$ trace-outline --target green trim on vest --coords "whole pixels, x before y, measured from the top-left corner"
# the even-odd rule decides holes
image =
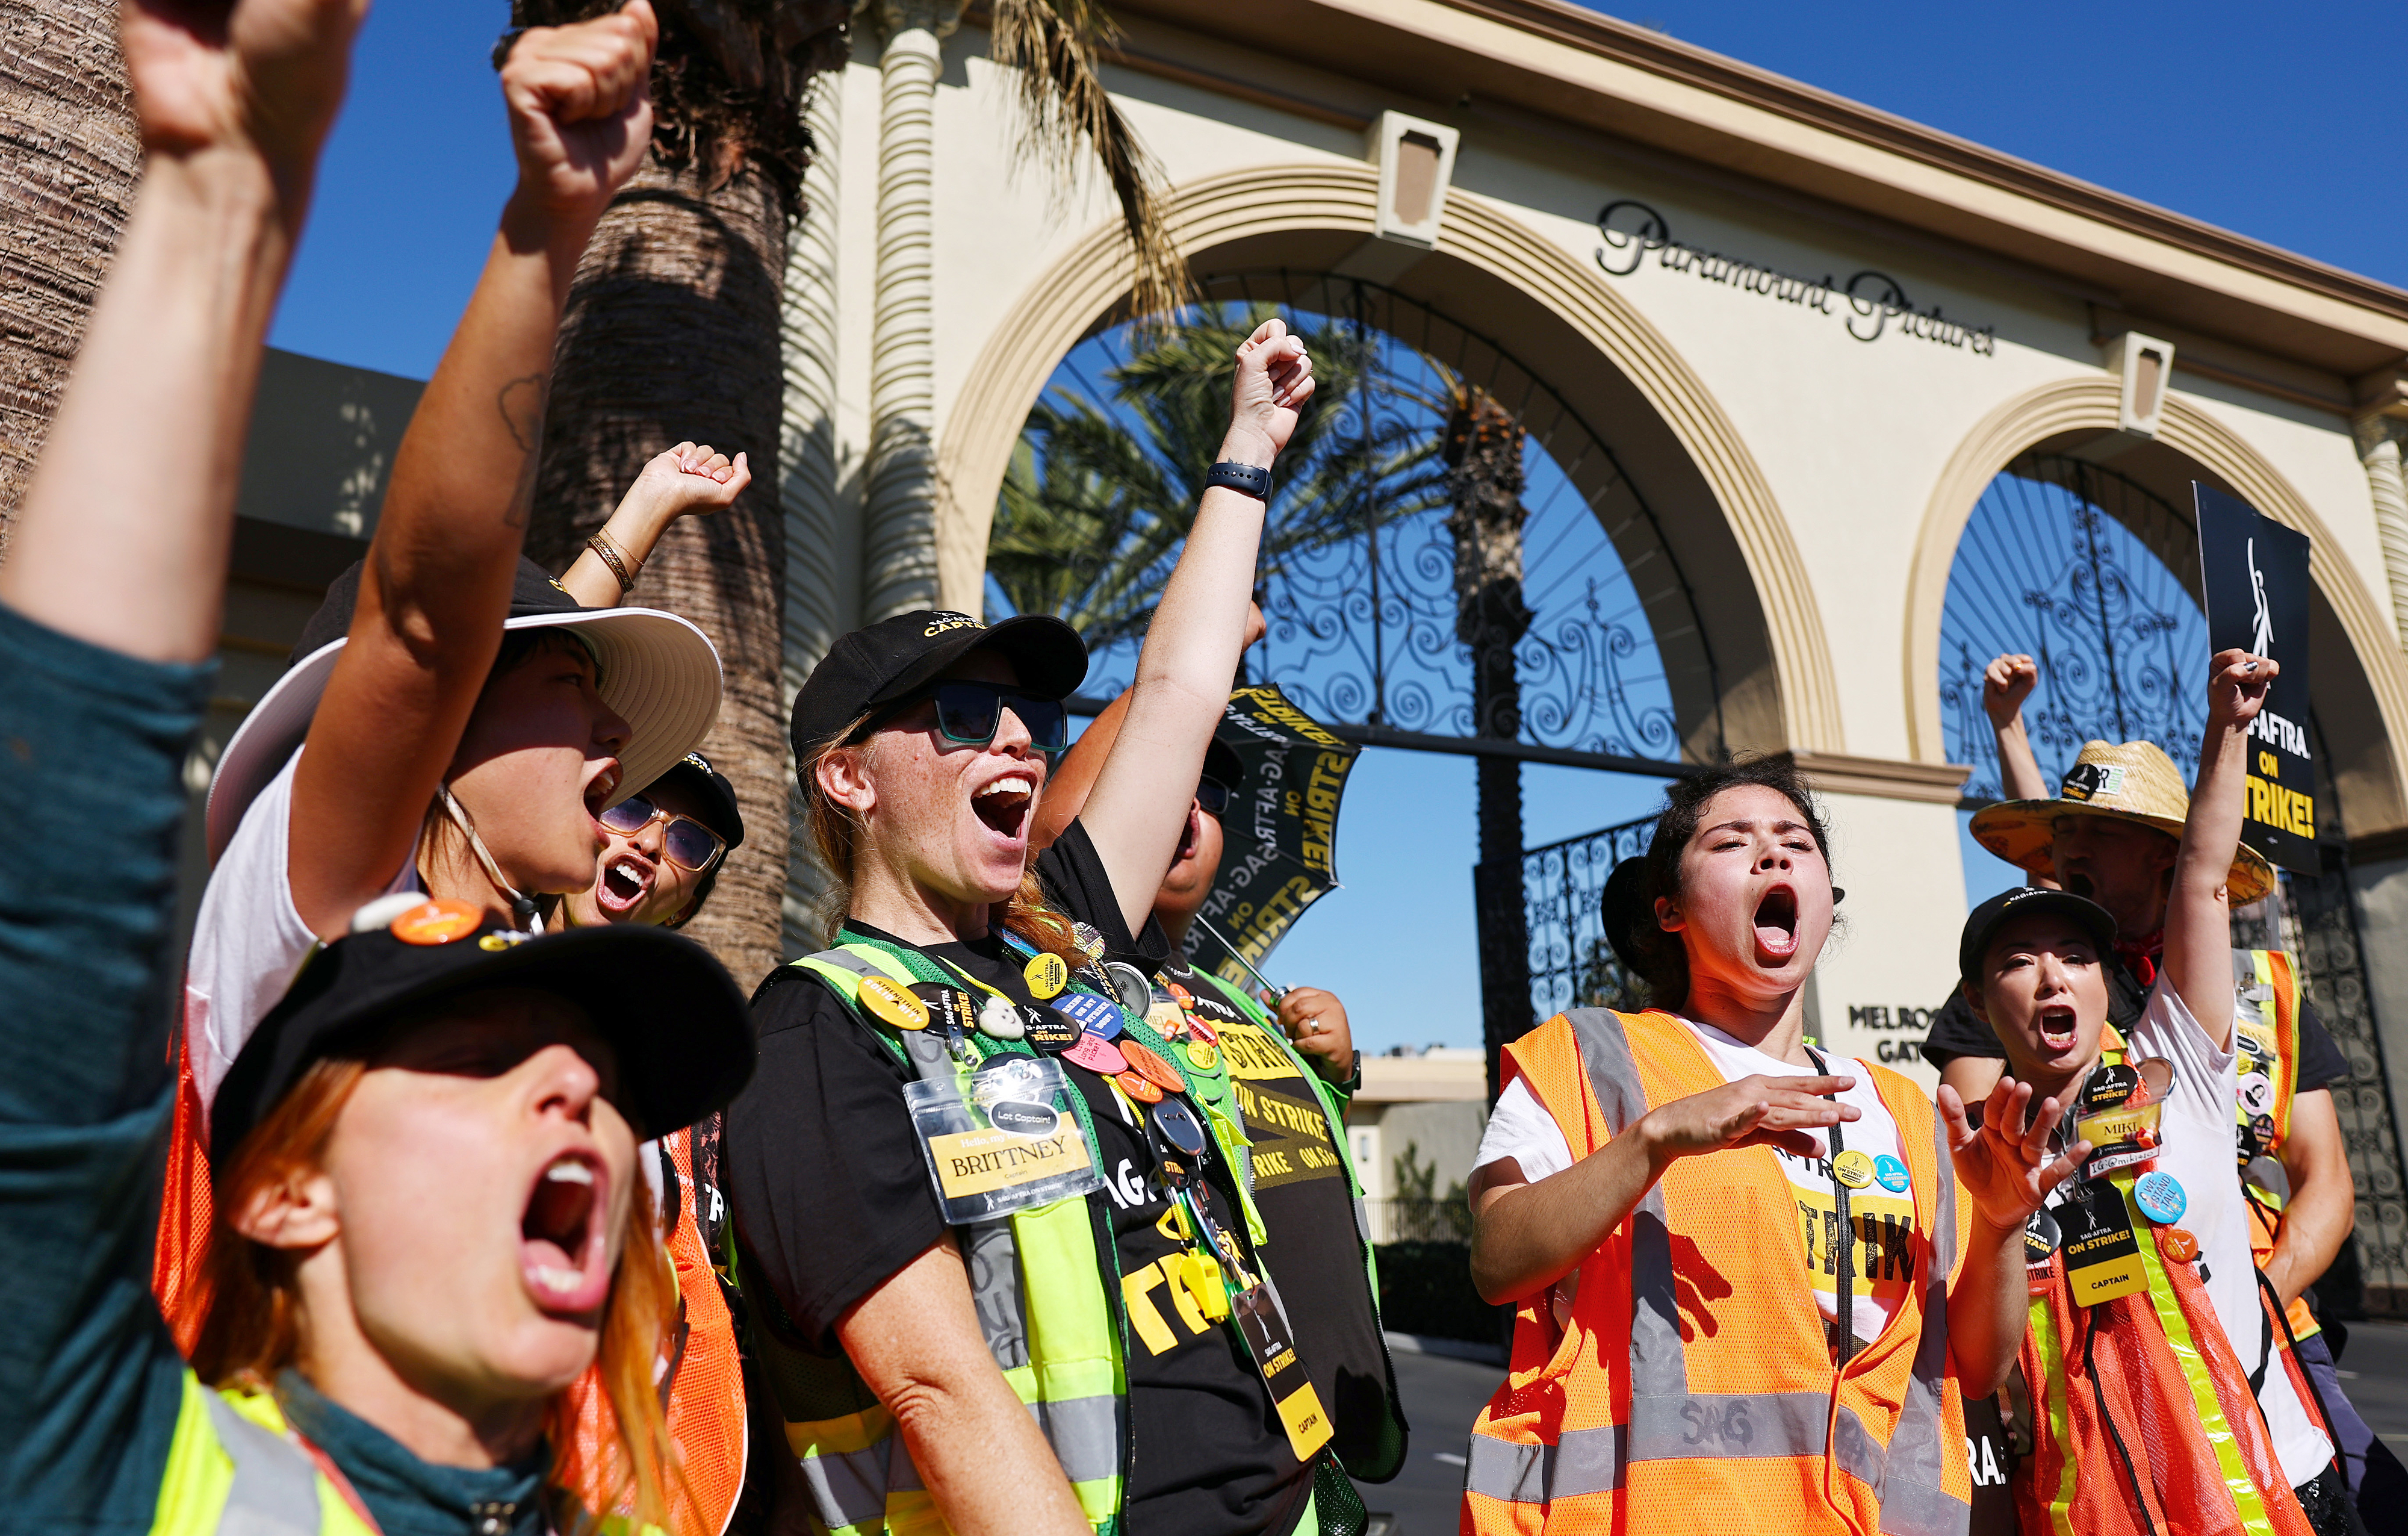
[[[955,1229],[963,1248],[979,1250],[985,1262],[971,1266],[978,1312],[996,1364],[1047,1437],[1092,1528],[1110,1536],[1118,1532],[1128,1453],[1124,1325],[1111,1299],[1120,1282],[1108,1219],[1082,1199],[1063,1200]],[[755,1308],[748,1326],[819,1518],[834,1536],[922,1536],[946,1529],[888,1414],[841,1355],[817,1356]],[[915,954],[850,937],[837,948],[792,962],[827,986],[905,1069],[924,1073],[891,1030],[881,1027],[855,1002],[861,977],[875,972],[904,983],[959,981]],[[982,1056],[1036,1054],[1025,1044],[971,1035]],[[1095,1129],[1082,1095],[1071,1098],[1093,1145]]]
[[[163,1472],[152,1536],[212,1536],[265,1530],[319,1532],[321,1536],[375,1536],[374,1528],[363,1520],[290,1432],[274,1398],[265,1391],[206,1388],[188,1367],[183,1373],[180,1410]]]

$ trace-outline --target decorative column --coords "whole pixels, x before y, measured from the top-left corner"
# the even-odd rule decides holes
[[[2408,475],[2403,474],[2401,442],[2408,438],[2408,422],[2393,415],[2378,413],[2358,418],[2354,424],[2356,443],[2368,477],[2397,631],[2408,646]]]
[[[789,240],[781,323],[785,390],[780,456],[781,501],[786,520],[782,668],[785,697],[790,701],[835,639],[860,624],[861,610],[861,512],[858,483],[848,485],[836,421],[842,122],[847,72],[841,65],[814,78],[804,113],[815,146],[803,186],[803,208]],[[781,943],[790,957],[825,947],[813,910],[824,884],[796,797],[794,804]]]
[[[870,621],[937,602],[939,592],[934,495],[934,377],[933,200],[936,87],[941,67],[939,38],[957,28],[962,0],[886,0],[872,11],[885,36],[882,61],[876,266],[870,396],[871,435],[862,548],[861,619]]]

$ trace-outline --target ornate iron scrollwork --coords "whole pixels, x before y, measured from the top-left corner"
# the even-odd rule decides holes
[[[1645,852],[1656,818],[1650,816],[1526,851],[1523,859],[1523,879],[1529,934],[1529,992],[1534,1023],[1573,1007],[1605,1007],[1628,1011],[1646,1006],[1645,984],[1622,965],[1603,934],[1599,907],[1604,886],[1616,863]]]

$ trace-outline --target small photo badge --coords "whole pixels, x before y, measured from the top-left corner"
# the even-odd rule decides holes
[[[972,1077],[967,1102],[947,1080],[906,1084],[904,1091],[926,1168],[947,1223],[959,1224],[994,1219],[1031,1206],[1084,1195],[1102,1186],[1082,1126],[1068,1107],[1068,1084],[1057,1062],[1011,1055],[989,1058]]]

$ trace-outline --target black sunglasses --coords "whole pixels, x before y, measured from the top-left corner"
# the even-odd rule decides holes
[[[695,818],[664,811],[638,793],[604,811],[597,819],[607,829],[631,839],[656,820],[666,819],[663,848],[668,860],[696,874],[709,871],[724,853],[724,840]]]
[[[934,701],[939,730],[949,741],[983,747],[993,741],[1006,709],[1018,717],[1036,749],[1051,754],[1063,751],[1068,745],[1067,709],[1061,700],[1037,698],[1000,685],[974,681],[952,681],[936,683],[882,710],[862,735],[880,727],[924,700]]]
[[[1211,776],[1207,775],[1200,778],[1195,798],[1200,809],[1218,819],[1223,817],[1233,793],[1229,787]]]

